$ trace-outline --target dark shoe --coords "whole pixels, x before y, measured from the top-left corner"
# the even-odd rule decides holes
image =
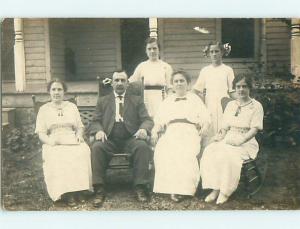
[[[79,193],[77,197],[79,203],[81,204],[85,204],[86,202],[86,197],[82,194],[84,193]]]
[[[75,207],[77,204],[75,198],[73,194],[69,194],[66,200],[67,205],[70,207]]]
[[[105,192],[104,187],[100,186],[102,187],[98,187],[95,191],[95,196],[93,202],[93,206],[99,208],[97,207],[101,207],[105,199]]]
[[[135,190],[136,197],[139,202],[146,202],[148,201],[148,197],[147,196],[144,188],[140,187],[136,187]]]
[[[171,194],[170,196],[171,200],[177,203],[183,200],[184,198],[184,196],[176,194]]]

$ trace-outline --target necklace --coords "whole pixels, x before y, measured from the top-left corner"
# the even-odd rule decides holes
[[[52,105],[56,110],[58,118],[59,117],[60,117],[64,116],[63,109],[63,105],[61,102],[59,105],[52,103]]]
[[[239,102],[237,102],[238,106],[236,111],[235,116],[238,116],[241,112],[241,108],[246,106],[252,103],[252,99],[249,100],[249,101],[244,104],[241,105]]]

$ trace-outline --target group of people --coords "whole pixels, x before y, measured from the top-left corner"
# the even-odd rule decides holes
[[[211,64],[203,68],[195,84],[191,88],[191,78],[185,71],[173,71],[170,65],[159,59],[159,46],[156,38],[149,38],[146,43],[147,60],[138,65],[132,76],[128,78],[125,71],[115,71],[112,76],[113,92],[98,99],[93,120],[90,125],[89,134],[96,137],[90,149],[83,139],[83,127],[78,110],[74,104],[63,100],[67,87],[61,80],[51,81],[47,89],[50,93],[51,101],[40,108],[37,118],[36,132],[43,143],[43,169],[48,192],[52,200],[66,199],[68,203],[73,205],[78,191],[90,190],[95,192],[93,203],[95,207],[101,206],[105,198],[106,184],[105,174],[113,154],[121,151],[129,154],[133,167],[133,182],[137,200],[143,202],[147,201],[150,181],[149,163],[153,160],[155,172],[153,192],[168,194],[173,201],[178,202],[185,197],[194,195],[200,182],[203,188],[213,190],[204,200],[207,202],[225,203],[238,186],[243,161],[257,156],[259,147],[255,137],[256,133],[263,128],[263,109],[261,104],[249,96],[252,85],[251,79],[242,75],[234,76],[232,68],[222,63],[222,57],[231,51],[219,42],[210,43],[205,50],[205,54],[211,58]],[[144,81],[144,98],[126,92],[129,82]],[[221,100],[225,97],[231,100],[223,111]]]

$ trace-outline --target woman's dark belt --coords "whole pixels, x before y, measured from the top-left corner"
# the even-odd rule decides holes
[[[196,125],[196,123],[191,122],[188,120],[184,118],[182,119],[174,119],[168,122],[168,125],[175,123],[185,123],[189,124]]]
[[[158,85],[145,85],[144,88],[146,90],[163,90],[164,88],[164,86]]]

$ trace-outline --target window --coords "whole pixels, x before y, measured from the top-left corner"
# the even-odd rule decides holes
[[[253,58],[254,56],[255,26],[254,19],[235,19],[229,18],[227,19],[222,19],[222,43],[230,43],[232,47],[231,54],[230,52],[229,58]]]

